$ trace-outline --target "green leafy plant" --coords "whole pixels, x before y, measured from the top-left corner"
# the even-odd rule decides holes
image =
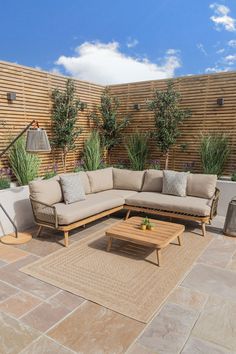
[[[84,170],[89,170],[87,171],[96,170],[100,168],[102,154],[101,147],[99,132],[94,130],[90,135],[88,139],[85,141],[83,155],[83,164]]]
[[[135,132],[134,134],[130,135],[127,141],[125,146],[128,153],[128,156],[130,161],[130,165],[133,170],[144,170],[145,167],[148,154],[148,142],[149,138],[148,134],[143,133],[139,132]]]
[[[24,137],[20,137],[14,144],[11,148],[8,157],[9,162],[13,173],[17,179],[19,185],[26,185],[37,177],[40,163],[40,159],[37,155],[31,154],[26,152],[25,145],[26,142]]]
[[[155,160],[149,160],[148,163],[148,168],[151,169],[159,170],[161,169],[160,162],[161,161],[157,160],[153,159]]]
[[[53,106],[52,111],[52,127],[53,135],[52,144],[54,148],[61,150],[62,161],[64,172],[66,172],[66,168],[67,156],[70,150],[74,150],[76,146],[75,144],[80,135],[82,130],[76,126],[78,118],[78,113],[81,109],[81,101],[76,98],[76,93],[75,86],[73,80],[69,79],[68,78],[65,91],[61,91],[58,89],[53,90],[52,95]]]
[[[44,180],[46,180],[56,176],[57,174],[58,168],[57,164],[53,164],[53,166],[52,167],[48,166],[45,171],[45,173],[43,177]]]
[[[0,168],[0,190],[3,189],[5,189],[10,188],[11,176],[11,172],[10,168]]]
[[[122,131],[128,126],[130,122],[129,116],[121,117],[118,111],[120,103],[118,98],[110,95],[109,89],[105,89],[101,97],[101,103],[99,107],[95,107],[93,111],[89,114],[89,119],[94,122],[96,128],[99,132],[101,140],[102,145],[105,151],[106,157],[110,164],[110,158],[111,150],[116,146],[122,141]]]
[[[217,176],[221,176],[223,172],[225,164],[229,156],[230,152],[230,147],[229,138],[226,134],[220,133],[215,133],[209,134],[202,135],[200,145],[200,154],[202,167],[204,174],[216,174]]]
[[[164,155],[165,159],[165,169],[168,169],[169,157],[169,152],[171,147],[175,144],[177,139],[180,135],[179,125],[192,114],[189,109],[181,109],[179,105],[181,100],[180,93],[174,89],[174,83],[171,81],[169,81],[166,90],[162,91],[156,90],[152,100],[147,102],[148,109],[154,112],[155,124],[156,129],[153,133],[153,136],[156,140],[157,144],[161,151]]]
[[[231,181],[232,181],[236,182],[236,172],[233,172],[232,176],[231,177]]]
[[[150,222],[148,217],[145,217],[142,221],[141,225],[148,225]]]
[[[9,179],[8,179],[5,177],[0,177],[0,190],[10,188],[10,183]]]

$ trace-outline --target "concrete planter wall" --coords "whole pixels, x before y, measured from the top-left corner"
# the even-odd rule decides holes
[[[28,186],[23,186],[19,187],[16,187],[3,190],[0,190],[0,202],[6,210],[17,226],[18,230],[21,231],[31,227],[34,225],[33,216],[31,207],[29,199],[29,190]],[[6,217],[4,213],[0,209],[0,236],[10,233],[14,231],[14,229],[11,224]]]
[[[218,215],[222,216],[226,216],[228,205],[231,200],[235,195],[236,197],[236,182],[234,182],[227,180],[218,180],[217,183],[217,187],[219,188],[220,192],[220,196],[218,208]]]

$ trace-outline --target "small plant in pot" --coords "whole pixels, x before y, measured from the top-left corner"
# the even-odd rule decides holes
[[[147,229],[152,231],[153,230],[155,225],[153,223],[149,222],[147,225]]]
[[[142,230],[146,230],[148,225],[149,223],[150,225],[150,222],[148,218],[149,217],[145,217],[142,222],[140,226]]]

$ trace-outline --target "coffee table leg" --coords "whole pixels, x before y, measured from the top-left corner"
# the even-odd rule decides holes
[[[112,244],[112,237],[109,237],[107,248],[107,252],[109,252],[111,248]]]
[[[157,264],[160,268],[161,264],[161,250],[160,249],[156,249],[157,259]]]
[[[177,237],[178,241],[180,247],[182,244],[182,237],[180,236]]]

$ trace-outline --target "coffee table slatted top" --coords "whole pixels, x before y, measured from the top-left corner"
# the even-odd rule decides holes
[[[154,225],[154,230],[141,230],[140,226],[143,220],[143,217],[132,217],[127,220],[121,222],[113,226],[106,231],[106,236],[123,240],[128,240],[132,242],[139,243],[149,244],[159,249],[166,247],[168,244],[180,236],[181,236],[185,229],[185,226],[180,224],[169,222],[161,221],[154,219],[149,219]]]

